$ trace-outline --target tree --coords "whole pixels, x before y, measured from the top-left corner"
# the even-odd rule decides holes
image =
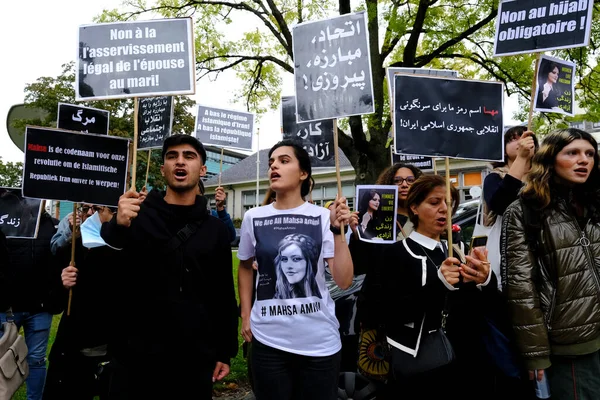
[[[21,185],[23,170],[23,162],[17,162],[16,163],[10,162],[4,163],[0,158],[0,187],[20,187]]]
[[[49,113],[44,120],[18,120],[13,124],[21,129],[28,125],[56,127],[58,107],[59,102],[76,104],[74,87],[75,77],[74,62],[62,65],[62,73],[57,77],[40,77],[33,83],[26,85],[25,90],[25,106],[38,107],[43,109]],[[82,105],[110,111],[109,135],[132,138],[134,129],[133,118],[133,112],[134,106],[133,99],[121,99],[117,100],[109,100],[81,102]],[[196,104],[190,98],[183,96],[175,96],[173,133],[189,133],[193,131],[194,125],[194,119],[189,110]],[[160,166],[162,162],[160,151],[155,149],[151,154],[151,160],[148,178],[148,184],[153,187],[162,189],[166,186],[160,171]],[[145,185],[146,170],[148,155],[148,151],[139,151],[137,155],[136,182],[136,187],[139,191]]]

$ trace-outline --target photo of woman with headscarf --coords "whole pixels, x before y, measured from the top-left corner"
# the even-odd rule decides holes
[[[275,259],[276,281],[276,289],[274,298],[279,299],[304,298],[315,296],[321,298],[320,292],[317,285],[315,277],[318,269],[318,255],[320,251],[320,246],[309,236],[302,234],[291,234],[284,237],[279,243],[279,248],[278,253]]]
[[[573,115],[574,88],[573,84],[575,65],[570,62],[545,56],[541,56],[539,63],[537,79],[537,87],[534,111],[562,113],[568,115]]]
[[[376,229],[381,223],[380,214],[379,210],[382,198],[380,193],[375,190],[367,190],[360,195],[360,200],[358,210],[359,211],[358,218],[359,223],[358,228],[358,232],[361,238],[366,239],[371,239],[377,237],[377,233]]]

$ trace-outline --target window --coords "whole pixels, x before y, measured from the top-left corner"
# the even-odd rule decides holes
[[[242,203],[243,213],[248,210],[256,206],[256,190],[246,191],[242,192]],[[261,205],[267,190],[263,189],[259,191],[259,197],[258,202],[259,206]]]
[[[572,122],[569,124],[571,128],[579,129],[583,130],[585,126],[584,122]]]

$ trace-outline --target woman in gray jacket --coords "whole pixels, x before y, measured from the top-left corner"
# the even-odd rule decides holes
[[[532,167],[519,199],[510,206],[504,215],[502,246],[504,267],[503,276],[517,344],[529,370],[530,379],[541,379],[547,374],[553,399],[598,399],[600,392],[600,238],[600,177],[597,143],[589,133],[576,129],[568,129],[549,134],[534,157]]]

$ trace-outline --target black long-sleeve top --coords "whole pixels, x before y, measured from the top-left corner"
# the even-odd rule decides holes
[[[503,179],[499,173],[491,173],[484,179],[483,191],[484,199],[489,209],[493,211],[497,215],[503,215],[508,206],[517,199],[519,192],[523,185],[522,181],[508,174],[506,174]]]

